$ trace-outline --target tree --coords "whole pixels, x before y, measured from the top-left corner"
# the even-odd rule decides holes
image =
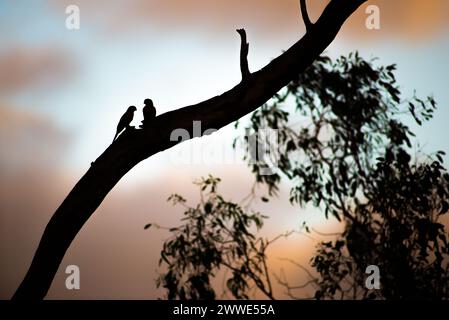
[[[291,183],[290,203],[302,205],[312,204],[322,209],[327,217],[330,213],[347,224],[346,232],[335,242],[322,243],[312,264],[321,274],[320,288],[317,292],[317,298],[330,298],[340,294],[344,297],[368,297],[369,293],[364,284],[366,265],[378,265],[383,272],[385,288],[376,296],[386,298],[447,298],[448,260],[447,233],[438,216],[448,211],[448,175],[442,164],[442,151],[436,153],[436,160],[416,160],[415,165],[410,165],[413,134],[401,119],[408,115],[419,125],[432,118],[436,103],[432,97],[423,100],[415,96],[410,99],[402,99],[394,74],[396,65],[376,66],[375,62],[362,59],[357,52],[333,61],[323,56],[260,109],[253,113],[248,131],[255,133],[261,128],[271,128],[279,131],[279,144],[285,148],[279,155],[276,175],[260,174],[265,164],[256,162],[250,164],[257,181],[268,186],[269,195],[275,194],[282,177]],[[344,290],[341,284],[347,281],[351,277],[352,291]],[[292,125],[293,120],[301,125]]]
[[[449,173],[443,168],[442,151],[431,157],[415,156],[414,163],[410,154],[414,135],[401,119],[408,115],[420,125],[431,118],[437,103],[430,97],[425,100],[415,98],[402,100],[394,75],[395,65],[376,66],[375,61],[366,61],[355,52],[334,61],[327,57],[321,57],[260,109],[255,111],[245,132],[255,134],[262,128],[277,129],[279,138],[277,147],[280,151],[274,174],[268,175],[263,174],[266,163],[248,160],[257,182],[268,187],[268,195],[261,198],[264,202],[276,194],[280,180],[285,179],[291,184],[290,203],[304,206],[310,204],[322,209],[326,216],[331,215],[346,224],[346,231],[334,241],[321,243],[311,261],[320,276],[309,281],[317,286],[316,299],[352,298],[378,298],[395,299],[424,298],[437,299],[448,298],[449,286],[449,257],[448,234],[439,218],[449,211]],[[382,274],[381,291],[371,291],[365,286],[366,268],[371,265],[377,266]],[[293,286],[280,279],[290,294],[303,286]],[[253,141],[246,134],[243,140],[250,148]],[[212,238],[210,246],[215,245]]]
[[[211,176],[196,182],[201,191],[201,201],[196,207],[190,207],[186,205],[186,201],[182,196],[175,194],[168,199],[175,204],[182,204],[185,208],[183,224],[177,227],[168,229],[173,235],[164,242],[160,263],[167,266],[167,272],[158,278],[157,284],[167,289],[167,299],[216,299],[216,291],[211,284],[211,280],[221,271],[231,275],[225,279],[227,289],[235,299],[248,299],[249,288],[256,287],[268,298],[274,299],[270,276],[267,265],[265,251],[272,242],[260,237],[256,238],[253,234],[262,227],[264,217],[255,212],[247,213],[240,205],[226,200],[218,194],[217,186],[221,179]]]
[[[347,223],[346,229],[342,236],[334,242],[326,242],[319,245],[316,256],[312,260],[312,264],[320,274],[319,289],[316,293],[316,298],[345,298],[356,299],[365,298],[400,299],[449,299],[449,254],[448,233],[440,218],[449,211],[449,173],[443,168],[440,160],[431,161],[410,165],[407,157],[394,156],[380,159],[371,175],[371,181],[365,190],[363,197],[351,210],[356,219]],[[365,284],[367,276],[364,270],[371,265],[376,266],[380,272],[380,290],[370,290]]]
[[[267,175],[263,173],[265,162],[247,160],[258,182],[267,186],[269,195],[275,195],[282,177],[291,183],[290,200],[292,204],[305,205],[309,203],[324,209],[326,217],[330,214],[339,220],[343,217],[353,220],[348,208],[357,192],[363,191],[376,164],[376,158],[389,154],[407,154],[406,148],[410,148],[413,134],[400,118],[410,115],[419,123],[431,117],[437,104],[431,96],[424,101],[416,97],[402,101],[394,74],[395,65],[383,66],[376,66],[374,61],[366,61],[356,52],[339,58],[334,61],[325,56],[318,58],[314,64],[282,90],[270,101],[252,114],[250,124],[244,131],[249,135],[257,135],[261,128],[278,130],[278,158],[275,164],[276,169],[273,174]],[[244,137],[243,141],[251,150],[250,141]]]
[[[238,85],[221,95],[197,104],[166,113],[156,118],[151,128],[143,130],[127,130],[112,144],[103,153],[93,164],[75,186],[53,215],[46,227],[30,267],[24,279],[12,299],[43,299],[46,294],[65,253],[78,232],[110,191],[125,174],[141,161],[157,153],[176,145],[180,141],[172,141],[171,134],[175,129],[185,129],[193,138],[192,125],[193,121],[201,121],[203,129],[220,129],[259,107],[310,65],[334,39],[343,24],[349,17],[365,0],[331,0],[315,24],[312,24],[307,15],[305,0],[300,1],[307,28],[306,34],[288,50],[259,71],[249,74],[242,70],[244,77]],[[243,53],[241,66],[245,66],[247,57]]]
[[[189,207],[182,196],[175,194],[168,199],[174,203],[185,207],[183,224],[174,228],[165,228],[172,234],[164,243],[159,264],[168,268],[157,280],[157,285],[167,289],[167,299],[216,299],[218,294],[211,281],[221,274],[226,284],[222,296],[228,297],[228,293],[236,299],[249,299],[256,289],[270,299],[275,299],[277,293],[273,290],[272,277],[285,287],[292,298],[302,298],[298,291],[311,284],[316,286],[315,299],[449,299],[449,243],[448,234],[440,218],[449,212],[449,173],[443,168],[440,159],[419,164],[409,164],[405,158],[380,159],[365,190],[364,201],[358,203],[352,210],[356,221],[346,219],[346,230],[334,241],[318,243],[316,254],[311,259],[311,265],[319,273],[317,278],[308,272],[310,279],[305,284],[292,285],[268,268],[267,250],[272,243],[281,237],[287,237],[291,231],[269,240],[257,235],[263,226],[263,220],[269,218],[256,212],[248,213],[238,204],[226,201],[218,192],[219,178],[208,176],[195,183],[201,188],[201,201],[196,207]],[[380,288],[373,290],[366,285],[366,266],[374,266],[380,270]]]

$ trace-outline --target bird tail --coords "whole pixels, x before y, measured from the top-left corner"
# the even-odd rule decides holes
[[[113,139],[112,143],[115,141],[117,137],[119,132],[117,131]]]

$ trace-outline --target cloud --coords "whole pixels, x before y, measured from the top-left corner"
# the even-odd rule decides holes
[[[226,198],[238,202],[249,193],[254,178],[246,166],[236,165],[206,166],[179,165],[167,167],[144,182],[132,183],[125,178],[113,189],[75,239],[63,260],[48,294],[49,299],[87,299],[104,298],[145,299],[163,297],[164,291],[157,289],[154,281],[159,271],[158,262],[163,241],[169,236],[167,232],[143,228],[146,223],[154,222],[167,227],[179,225],[182,214],[182,207],[174,207],[166,201],[170,194],[179,193],[189,199],[189,204],[194,205],[199,202],[199,192],[191,181],[211,172],[224,178],[219,190]],[[43,231],[51,216],[75,184],[83,172],[73,173],[66,168],[61,160],[70,145],[72,137],[49,119],[41,115],[2,105],[0,109],[0,220],[0,299],[9,299],[26,273]],[[274,217],[267,221],[264,235],[271,238],[291,228],[292,222],[298,220],[298,209],[291,206],[287,199],[289,193],[285,190],[285,196],[255,209]],[[269,254],[272,259],[270,264],[275,272],[284,267],[278,257],[290,257],[306,265],[316,243],[300,237],[292,242],[279,242]],[[71,264],[79,265],[81,272],[81,291],[70,291],[65,289],[65,267]],[[286,266],[285,270],[288,276],[299,281],[306,280],[299,271]]]
[[[67,80],[73,73],[76,67],[74,62],[69,58],[69,54],[64,50],[59,48],[42,46],[38,47],[16,45],[0,51],[0,94],[4,96],[23,92],[25,90],[36,88],[42,89],[52,85],[57,85]]]
[[[244,27],[254,31],[262,33],[267,37],[281,37],[286,33],[299,33],[304,31],[299,8],[299,0],[248,0],[244,1],[236,0],[189,0],[152,0],[116,1],[112,4],[108,1],[103,0],[92,2],[84,0],[78,0],[85,23],[94,22],[113,34],[131,30],[144,30],[150,26],[159,30],[174,32],[187,32],[197,34],[216,34],[232,32],[236,27]],[[449,2],[445,0],[430,0],[426,1],[418,0],[371,0],[362,6],[349,20],[345,29],[345,34],[348,38],[357,40],[373,37],[385,39],[393,38],[397,40],[425,40],[444,33],[449,26]],[[366,29],[365,22],[366,17],[365,8],[371,4],[378,5],[381,11],[381,31],[371,31]],[[309,0],[308,5],[311,18],[315,20],[329,1],[325,0]],[[72,3],[69,0],[55,2],[59,9]]]
[[[0,105],[0,242],[0,299],[9,298],[20,281],[21,274],[30,262],[30,258],[39,240],[43,228],[68,189],[67,179],[61,172],[61,161],[71,140],[70,135],[58,127],[49,118],[9,106]]]
[[[210,168],[204,168],[200,173],[189,166],[180,166],[176,168],[167,168],[160,177],[130,186],[127,182],[118,184],[88,221],[72,243],[59,268],[48,294],[48,299],[155,299],[164,296],[163,290],[156,288],[155,281],[159,271],[158,262],[163,242],[170,234],[165,231],[152,228],[144,230],[143,226],[151,221],[164,226],[176,226],[180,224],[183,208],[179,206],[174,207],[165,200],[171,193],[180,193],[188,199],[190,205],[195,205],[199,199],[198,189],[191,183],[193,178],[206,175]],[[43,231],[52,214],[79,178],[60,169],[46,170],[36,167],[32,170],[23,170],[14,175],[0,176],[0,299],[9,299],[22,280],[30,263]],[[279,257],[289,257],[307,266],[316,243],[303,237],[298,237],[293,239],[278,241],[269,253],[272,263],[273,271],[278,272],[283,267],[289,279],[301,282],[305,279],[301,271],[279,262]],[[213,171],[216,175],[224,178],[219,191],[228,199],[239,202],[249,191],[254,178],[246,167],[236,166]],[[298,218],[298,209],[291,207],[286,198],[270,201],[271,209],[265,207],[263,213],[268,214],[274,212],[273,218],[268,220],[264,229],[269,234],[263,234],[270,238],[292,228],[292,221]],[[79,266],[81,274],[81,289],[69,291],[65,287],[65,267],[71,264]],[[279,287],[279,295],[284,290]]]
[[[70,134],[60,128],[53,122],[49,119],[31,112],[11,107],[0,105],[0,148],[2,151],[0,155],[0,168],[1,172],[17,171],[32,167],[41,167],[49,168],[58,166],[63,159],[71,142]]]
[[[375,38],[381,40],[390,40],[412,42],[424,42],[427,40],[432,40],[438,36],[446,34],[449,27],[449,1],[443,0],[430,0],[426,1],[416,0],[371,0],[355,13],[348,22],[344,32],[358,40],[364,39],[369,41]],[[369,5],[375,5],[379,7],[380,11],[380,30],[368,30],[365,26],[365,21],[368,16],[365,12],[365,8]]]
[[[248,0],[244,1],[234,0],[217,0],[213,1],[199,0],[154,0],[150,1],[140,0],[127,1],[121,0],[112,2],[105,0],[93,1],[79,0],[78,4],[81,12],[81,23],[92,24],[105,24],[107,29],[112,32],[122,29],[131,29],[135,27],[144,27],[149,25],[158,28],[175,31],[184,30],[202,32],[232,31],[236,27],[244,26],[245,23],[253,23],[262,28],[278,30],[287,25],[290,26],[298,21],[299,7],[295,0],[285,0],[281,1],[271,0]],[[71,0],[56,1],[52,0],[52,4],[59,12],[71,4]],[[292,8],[295,12],[291,12]]]
[[[49,292],[48,298],[88,299],[97,298],[155,298],[161,295],[156,292],[154,281],[163,234],[144,230],[143,226],[150,220],[158,220],[164,214],[171,217],[177,217],[175,210],[166,204],[164,192],[168,192],[167,188],[156,185],[149,185],[126,192],[123,187],[116,188],[86,224],[73,242],[64,259]],[[79,177],[70,176],[67,172],[63,173],[59,170],[47,170],[37,167],[16,173],[14,176],[9,175],[0,179],[0,299],[9,299],[22,280],[30,263],[46,225],[52,215]],[[65,287],[65,267],[73,263],[81,268],[81,291],[68,291]]]

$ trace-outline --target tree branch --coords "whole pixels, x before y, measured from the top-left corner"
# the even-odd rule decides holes
[[[240,66],[242,75],[242,81],[246,79],[250,74],[247,57],[248,56],[249,48],[249,44],[247,41],[246,31],[242,28],[243,29],[238,29],[236,30],[239,34],[241,38],[240,62]]]
[[[311,31],[281,55],[257,72],[247,75],[241,83],[223,94],[197,104],[178,109],[158,116],[152,123],[151,127],[142,130],[128,129],[100,155],[58,208],[48,223],[26,276],[14,295],[12,299],[44,299],[65,253],[78,232],[111,190],[125,174],[141,161],[178,143],[172,136],[174,131],[181,129],[189,133],[191,138],[195,137],[192,126],[193,121],[200,121],[203,130],[220,128],[235,121],[258,108],[307,68],[326,48],[333,40],[345,21],[365,0],[331,0]]]
[[[301,12],[304,23],[306,27],[306,31],[309,32],[313,26],[308,15],[306,3],[306,0],[300,0],[300,4]]]

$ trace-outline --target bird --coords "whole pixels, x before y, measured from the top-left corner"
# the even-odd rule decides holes
[[[113,140],[112,142],[114,142],[119,134],[121,132],[125,129],[128,128],[132,120],[133,120],[134,112],[137,110],[135,106],[130,106],[127,110],[122,116],[117,126],[117,130]]]
[[[143,112],[144,120],[142,121],[142,125],[139,126],[142,128],[148,125],[156,116],[156,110],[151,99],[145,99],[144,101],[144,105]]]

